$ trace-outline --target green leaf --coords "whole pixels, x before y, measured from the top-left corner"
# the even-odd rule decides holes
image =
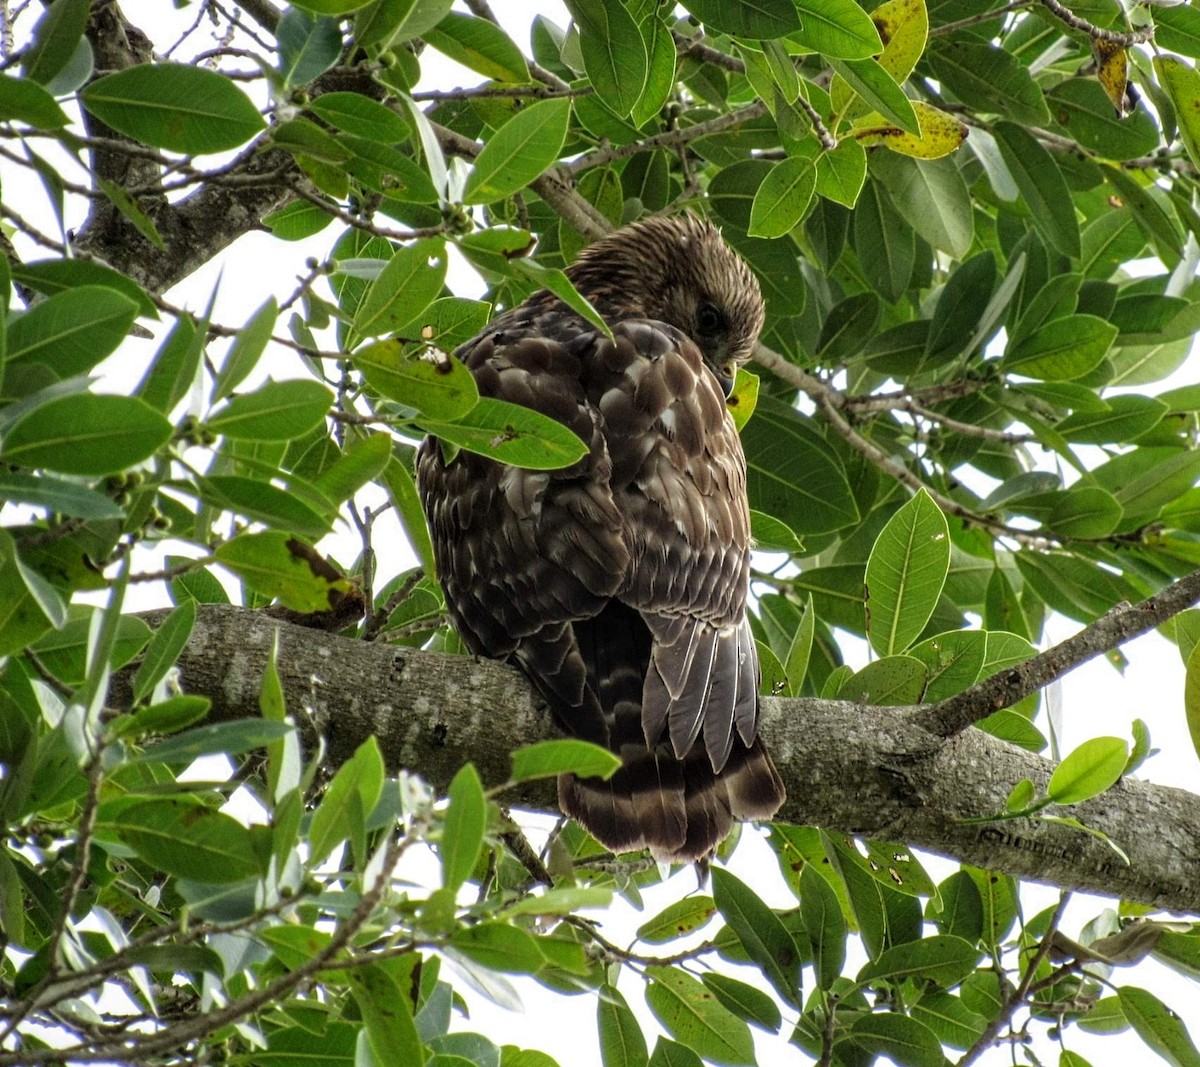
[[[510,973],[536,974],[547,962],[538,947],[538,940],[521,928],[502,922],[485,921],[472,926],[460,928],[452,935],[450,944],[454,952],[462,954],[473,962],[492,970]]]
[[[224,406],[206,420],[206,426],[214,433],[238,440],[265,441],[284,441],[301,437],[322,422],[333,403],[332,395],[327,387],[315,381],[304,379],[294,379],[283,381],[271,381],[252,392],[234,397]]]
[[[791,41],[807,49],[822,53],[828,58],[854,60],[875,56],[883,51],[883,43],[874,23],[864,10],[851,0],[793,0],[801,21],[800,30],[789,35]],[[762,35],[745,34],[749,36],[766,36]]]
[[[133,691],[135,703],[144,700],[174,665],[190,636],[196,617],[195,601],[187,601],[176,608],[165,618],[151,638],[133,681]]]
[[[1024,63],[1003,48],[978,41],[952,38],[938,43],[926,53],[926,58],[937,78],[963,102],[979,111],[1001,115],[1025,126],[1044,126],[1050,121],[1050,112],[1039,86]],[[1111,115],[1113,109],[1110,103],[1108,110]]]
[[[361,858],[365,849],[365,819],[378,802],[384,779],[384,764],[377,740],[372,736],[362,743],[351,758],[338,769],[313,815],[309,832],[310,853],[308,865],[315,868],[342,841],[351,840],[355,856]]]
[[[619,117],[628,116],[643,93],[648,73],[648,58],[644,41],[636,23],[622,4],[611,4],[601,0],[563,0],[579,30],[582,58],[585,71],[601,100]]]
[[[645,969],[650,982],[646,992],[647,1003],[668,1033],[706,1059],[716,1064],[751,1067],[755,1062],[752,1039],[746,1023],[723,1007],[712,992],[678,967],[650,966]]]
[[[369,45],[384,49],[419,36],[438,25],[449,11],[451,0],[376,0],[358,13],[355,20],[355,37],[359,45],[365,48]]]
[[[1154,13],[1155,43],[1157,48],[1186,55],[1193,58],[1200,58],[1200,11],[1188,5],[1176,7],[1157,6]]]
[[[928,674],[925,664],[920,660],[908,655],[886,655],[871,662],[845,680],[837,692],[838,699],[863,702],[881,706],[902,706],[914,704],[920,701],[925,690]]]
[[[548,890],[538,895],[528,895],[503,909],[502,915],[506,917],[567,915],[582,908],[605,907],[612,901],[612,889],[601,886],[568,886]]]
[[[457,772],[448,790],[449,804],[444,820],[440,852],[444,887],[452,892],[457,890],[472,873],[482,848],[487,819],[487,803],[479,776],[473,765],[467,764]]]
[[[65,0],[47,8],[33,29],[31,41],[26,49],[22,64],[25,78],[43,85],[49,85],[71,60],[82,41],[89,14],[90,0]]]
[[[1195,751],[1200,756],[1200,650],[1200,642],[1198,642],[1187,657],[1184,693],[1184,705],[1187,728]]]
[[[4,435],[0,454],[7,462],[24,467],[45,469],[67,474],[102,476],[127,469],[150,457],[171,438],[172,427],[164,417],[140,399],[120,396],[77,393],[49,400],[34,407],[15,421]]]
[[[540,742],[516,750],[512,755],[513,766],[511,778],[514,783],[571,773],[583,778],[609,779],[621,765],[620,757],[598,745],[576,739],[560,739]]]
[[[711,872],[714,902],[746,952],[781,997],[794,1007],[800,1008],[801,959],[791,935],[776,914],[744,883],[725,869],[714,867]]]
[[[60,380],[85,373],[116,349],[125,338],[139,311],[138,305],[126,295],[110,288],[93,285],[83,285],[52,295],[9,323],[7,339],[7,359],[10,365],[24,361],[46,364]]]
[[[214,384],[212,403],[216,403],[228,397],[255,368],[271,337],[278,314],[278,308],[274,298],[270,297],[254,314],[242,329],[238,331]]]
[[[308,103],[308,110],[317,115],[336,129],[385,144],[394,144],[407,140],[409,133],[409,127],[398,114],[375,100],[356,92],[325,92]]]
[[[993,129],[1002,156],[1019,190],[1034,228],[1055,250],[1071,258],[1078,258],[1081,253],[1079,231],[1073,199],[1062,172],[1046,149],[1024,128],[1007,121],[1000,121]]]
[[[925,491],[921,490],[893,515],[875,541],[866,568],[868,634],[873,648],[882,656],[892,656],[906,649],[922,631],[932,615],[949,571],[950,549],[948,525],[942,512]]]
[[[235,149],[266,128],[255,106],[228,77],[205,68],[168,63],[146,64],[129,67],[93,81],[78,94],[87,110],[114,129],[148,145],[191,155]]]
[[[749,235],[753,237],[773,238],[783,236],[800,222],[812,198],[816,182],[814,160],[792,156],[774,165],[758,189],[751,208]]]
[[[1002,364],[1005,370],[1027,377],[1043,380],[1064,381],[1078,379],[1097,367],[1105,357],[1117,335],[1117,326],[1095,316],[1078,314],[1052,320],[1018,341],[1006,351]]]
[[[818,986],[828,990],[839,976],[845,960],[847,931],[845,920],[837,897],[826,878],[816,870],[812,863],[805,863],[800,875],[799,886],[802,917],[810,937]]]
[[[233,475],[216,475],[208,477],[197,477],[195,484],[201,498],[207,504],[277,528],[315,538],[320,538],[330,531],[332,523],[332,506],[327,507],[324,514],[299,497],[294,490],[278,487],[262,479]]]
[[[1091,77],[1075,77],[1061,82],[1048,91],[1046,98],[1056,123],[1068,132],[1071,137],[1087,148],[1106,158],[1121,161],[1133,160],[1152,153],[1159,145],[1159,131],[1153,120],[1141,107],[1124,117],[1118,116],[1111,102],[1097,80]]]
[[[159,318],[158,310],[145,290],[135,281],[111,268],[93,261],[70,259],[45,259],[13,266],[12,279],[48,296],[77,289],[83,286],[95,286],[115,290],[138,304],[138,315],[155,319]]]
[[[244,533],[219,546],[215,553],[216,560],[243,579],[250,587],[269,597],[275,597],[293,610],[306,613],[328,610],[335,606],[350,587],[349,581],[339,575],[304,542],[281,531],[270,531],[259,533]]]
[[[648,1067],[648,1052],[644,1036],[636,1019],[623,996],[614,986],[605,984],[597,992],[597,1022],[600,1056],[603,1067]]]
[[[1055,803],[1062,805],[1076,804],[1102,793],[1117,782],[1124,770],[1129,754],[1126,740],[1115,737],[1097,737],[1084,742],[1065,757],[1053,773],[1046,788],[1047,794]]]
[[[464,189],[463,198],[465,203],[491,203],[511,195],[530,183],[556,161],[564,143],[570,116],[571,107],[569,99],[555,98],[536,102],[521,110],[494,133],[476,159]]]
[[[447,260],[444,242],[438,238],[424,238],[398,249],[366,291],[355,314],[348,347],[352,347],[361,338],[392,333],[419,316],[441,294],[445,280]]]
[[[818,195],[852,208],[856,204],[866,176],[866,153],[862,146],[850,137],[839,142],[833,150],[821,153],[816,159],[816,181],[815,190]],[[889,158],[898,158],[889,153]]]
[[[410,468],[412,463],[403,463],[393,455],[383,474],[383,480],[392,504],[416,556],[427,575],[436,576],[436,568],[430,536],[424,513]]]
[[[208,807],[193,797],[180,796],[149,799],[121,798],[110,804],[101,804],[97,814],[97,830],[117,838],[155,868],[168,874],[202,883],[229,883],[259,874],[259,866],[248,829],[232,817]]]
[[[315,489],[336,505],[349,499],[361,488],[381,475],[391,461],[392,439],[387,433],[374,433],[352,443],[343,455],[322,470],[312,483]]]
[[[465,449],[514,466],[537,470],[556,469],[568,466],[587,454],[587,446],[562,424],[534,410],[489,397],[482,397],[467,413],[453,422],[420,419],[420,425],[427,433]]]
[[[180,315],[134,393],[162,414],[169,414],[190,390],[195,380],[206,341],[206,329],[198,329],[190,315]]]
[[[1200,1054],[1180,1016],[1151,993],[1138,987],[1124,986],[1117,990],[1120,1006],[1125,1017],[1148,1047],[1176,1067],[1200,1067]]]
[[[963,938],[951,935],[932,935],[917,941],[894,946],[884,951],[877,960],[868,963],[858,972],[857,981],[862,984],[884,980],[899,982],[911,977],[923,981],[932,981],[945,988],[957,985],[974,971],[982,951]]]
[[[140,754],[126,758],[132,763],[188,764],[200,757],[214,754],[237,755],[266,746],[292,732],[294,727],[288,723],[259,719],[247,719],[235,721],[207,724],[179,733],[148,747]]]
[[[724,1006],[740,1018],[769,1032],[778,1032],[783,1022],[779,1007],[769,995],[755,987],[732,977],[715,972],[706,972],[702,977],[702,981],[717,997]]]
[[[693,895],[674,902],[639,927],[636,932],[637,939],[650,944],[665,944],[705,926],[717,911],[712,898],[704,895]]]
[[[0,73],[0,120],[13,120],[27,123],[37,129],[56,130],[69,124],[69,118],[47,90],[35,82]]]
[[[943,1067],[947,1062],[938,1039],[930,1029],[916,1019],[896,1012],[887,1011],[860,1015],[850,1028],[850,1040],[857,1046],[871,1053],[881,1053],[900,1067]]]
[[[276,29],[276,38],[279,49],[278,70],[285,86],[296,87],[307,85],[335,63],[341,54],[342,36],[337,19],[316,17],[298,8],[288,7],[284,12]]]
[[[963,691],[978,680],[986,655],[987,635],[979,631],[951,631],[934,636],[910,649],[908,655],[921,661],[926,666],[927,678],[922,699],[928,702],[936,702]]]
[[[831,60],[831,65],[836,73],[870,109],[915,138],[922,137],[922,128],[913,105],[888,72],[874,58]]]
[[[775,39],[798,30],[800,26],[795,3],[791,0],[757,0],[753,3],[731,3],[726,0],[686,0],[683,6],[710,29],[736,36],[754,39]]]
[[[593,325],[606,337],[611,339],[612,331],[610,326],[583,295],[579,293],[566,273],[556,268],[548,267],[531,260],[521,258],[510,261],[509,268],[514,272],[527,278],[552,292]]]
[[[520,50],[502,29],[486,19],[450,11],[435,28],[422,34],[424,41],[458,63],[491,79],[502,82],[524,82],[529,79],[528,66]]]
[[[974,207],[964,179],[952,159],[914,159],[892,152],[872,154],[871,174],[883,182],[898,213],[922,237],[932,246],[956,258],[964,258],[971,247],[974,234]]]
[[[111,498],[76,483],[54,478],[44,474],[27,474],[16,471],[6,472],[0,470],[0,499],[14,503],[22,503],[51,510],[56,513],[88,519],[107,519],[120,518],[124,512]]]
[[[859,513],[840,457],[813,426],[810,419],[772,397],[760,396],[754,417],[745,425],[741,437],[747,460],[747,490],[752,507],[776,518],[800,535],[823,533],[844,528],[859,520]]]
[[[704,1067],[700,1058],[690,1047],[660,1036],[656,1042],[653,1054],[649,1062],[649,1067]]]
[[[1200,72],[1177,57],[1159,54],[1153,57],[1153,66],[1162,87],[1175,109],[1180,139],[1194,166],[1200,166]]]
[[[414,409],[430,419],[452,421],[465,416],[478,402],[479,394],[473,377],[463,364],[452,356],[444,355],[436,360],[422,358],[398,341],[383,341],[367,346],[354,354],[353,359],[368,384],[385,396]]]
[[[413,1017],[413,984],[414,970],[421,960],[420,954],[412,954],[360,967],[348,968],[344,973],[362,1017],[375,1063],[384,1064],[411,1064],[417,1067],[425,1062],[425,1053]],[[354,1062],[361,1062],[356,1054]],[[310,1053],[311,1043],[305,1050]],[[315,1058],[308,1054],[305,1059]]]

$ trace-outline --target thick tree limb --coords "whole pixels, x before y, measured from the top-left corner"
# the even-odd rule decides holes
[[[1078,830],[1028,819],[973,826],[962,821],[1001,812],[1010,789],[1024,777],[1043,788],[1054,765],[972,728],[944,741],[923,727],[921,714],[831,700],[765,700],[762,730],[790,794],[781,819],[879,839],[900,841],[1019,877],[1121,897],[1176,911],[1200,912],[1200,797],[1181,790],[1126,779],[1101,796],[1069,810],[1088,826],[1106,833],[1130,855],[1128,867],[1102,842]],[[558,734],[549,717],[518,673],[499,664],[344,639],[286,624],[236,607],[204,606],[180,663],[185,690],[213,698],[212,720],[257,716],[262,672],[276,632],[280,641],[279,665],[289,708],[306,732],[325,736],[331,763],[340,764],[374,733],[391,768],[413,768],[441,790],[465,761],[473,760],[488,785],[505,781],[512,749]],[[554,784],[542,781],[513,790],[510,802],[548,810],[555,806]]]

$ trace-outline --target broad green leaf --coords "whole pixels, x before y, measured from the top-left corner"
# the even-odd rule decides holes
[[[71,618],[64,623],[60,620],[59,628],[29,645],[36,653],[40,663],[59,680],[72,686],[83,683],[87,675],[87,662],[90,630],[93,624],[94,609],[76,606],[71,608]],[[110,662],[112,669],[117,670],[129,663],[145,646],[151,637],[151,630],[142,620],[132,615],[122,615],[117,626]]]
[[[167,616],[155,631],[147,646],[141,663],[138,668],[133,681],[133,693],[135,702],[139,702],[146,698],[174,665],[186,643],[195,621],[196,609],[194,601],[187,601],[176,608]]]
[[[943,1067],[947,1062],[938,1039],[930,1029],[916,1019],[896,1012],[887,1011],[860,1015],[850,1028],[850,1039],[857,1047],[872,1053],[881,1053],[894,1063],[906,1067]]]
[[[90,0],[66,0],[48,7],[33,28],[32,39],[25,50],[22,65],[25,78],[43,85],[49,85],[71,60],[82,41],[88,19]]]
[[[514,783],[570,773],[586,778],[609,778],[621,765],[619,757],[608,750],[592,743],[573,739],[556,739],[537,743],[517,749],[512,755],[513,767],[511,779]]]
[[[425,1055],[413,1016],[413,984],[414,970],[421,960],[420,954],[414,953],[365,966],[349,968],[344,972],[365,1026],[375,1064],[411,1064],[417,1067],[425,1061]],[[363,1062],[356,1055],[354,1063]]]
[[[952,37],[929,49],[926,58],[937,78],[963,102],[975,110],[1000,115],[1026,126],[1044,126],[1050,121],[1050,113],[1040,87],[1031,74],[1028,67],[1004,48],[963,37]]]
[[[307,105],[309,109],[336,129],[385,144],[395,144],[409,138],[409,127],[398,114],[375,100],[356,92],[328,92],[316,97]]]
[[[847,207],[854,207],[862,188],[866,173],[866,153],[857,141],[846,137],[833,150],[824,152],[817,157],[815,190],[818,195],[834,201]]]
[[[1149,519],[1156,518],[1164,507],[1176,502],[1195,485],[1200,477],[1200,457],[1193,451],[1167,447],[1141,447],[1114,457],[1090,472],[1091,479],[1114,496],[1125,514],[1118,530],[1134,529]],[[1125,596],[1133,602],[1137,596]]]
[[[116,349],[125,338],[139,311],[138,306],[130,297],[111,288],[94,285],[84,285],[52,295],[9,323],[7,335],[7,359],[10,366],[22,362],[44,363],[61,380],[85,373]]]
[[[452,950],[465,956],[474,962],[492,970],[511,973],[535,974],[547,962],[538,947],[538,940],[521,928],[506,923],[486,921],[475,925],[461,928],[453,934],[450,943]]]
[[[982,317],[995,285],[996,271],[994,254],[989,250],[968,259],[955,270],[943,288],[934,311],[927,343],[927,351],[931,358],[940,360],[963,353],[962,346],[971,339],[973,327]]]
[[[861,985],[883,980],[899,982],[909,978],[932,981],[945,988],[953,987],[973,973],[982,951],[963,938],[952,935],[933,935],[914,942],[894,946],[886,950],[875,960],[867,963],[859,972],[857,980]]]
[[[715,972],[706,972],[702,977],[702,981],[716,996],[723,1005],[740,1018],[769,1032],[778,1032],[783,1022],[779,1007],[769,995],[754,986],[729,976]]]
[[[677,62],[676,46],[657,0],[640,0],[628,7],[645,42],[648,63],[646,80],[642,93],[632,111],[630,121],[639,127],[659,114],[670,98],[675,87]]]
[[[56,513],[88,519],[119,519],[124,512],[111,498],[79,484],[42,474],[27,474],[16,471],[0,472],[0,499],[14,503],[22,503],[49,510]]]
[[[638,927],[636,934],[638,939],[650,944],[665,944],[706,925],[717,911],[712,897],[693,894],[669,905],[655,916]]]
[[[611,327],[584,296],[578,292],[566,273],[556,268],[544,266],[532,260],[520,258],[509,262],[509,268],[516,273],[524,276],[552,292],[593,325],[606,337],[612,338]]]
[[[491,203],[511,195],[530,183],[555,162],[564,143],[570,117],[571,105],[568,99],[558,98],[538,101],[521,110],[493,134],[475,161],[463,192],[465,203]]]
[[[467,414],[480,399],[473,375],[454,356],[442,355],[434,359],[427,359],[413,353],[398,341],[383,341],[367,346],[354,354],[354,362],[370,385],[386,397],[412,408],[429,418],[437,420],[456,420]]]
[[[912,137],[918,138],[923,134],[915,107],[887,71],[873,58],[844,60],[833,60],[831,64],[836,74],[863,102],[867,108]]]
[[[1200,650],[1200,643],[1196,643],[1186,660],[1186,672],[1184,690],[1184,702],[1185,716],[1189,735],[1196,753],[1200,756]]]
[[[739,433],[751,417],[757,404],[760,382],[758,376],[743,367],[738,367],[735,379],[734,388],[726,400],[726,405],[732,417],[735,427]]]
[[[399,336],[409,338],[419,338],[446,352],[451,351],[480,332],[487,323],[491,307],[486,302],[454,297],[443,297],[437,299],[415,319],[397,331]]]
[[[389,498],[399,517],[402,527],[417,558],[428,576],[436,577],[436,569],[428,527],[410,468],[412,463],[405,464],[393,455],[383,473],[383,482],[386,486]]]
[[[312,483],[315,489],[337,505],[348,499],[361,488],[381,475],[391,461],[392,441],[390,435],[383,433],[374,433],[352,443],[343,455],[322,470]]]
[[[797,5],[791,0],[758,0],[754,3],[730,3],[726,0],[688,0],[683,6],[709,28],[736,36],[754,39],[774,39],[798,30],[801,26],[797,14]]]
[[[134,466],[152,455],[170,439],[173,427],[162,415],[138,398],[87,393],[76,393],[49,400],[34,407],[14,422],[4,434],[0,454],[9,464],[70,474],[99,476],[111,474]]]
[[[777,915],[745,883],[723,868],[714,867],[711,872],[714,902],[753,963],[757,965],[778,994],[787,1002],[798,1008],[801,1004],[800,989],[802,960],[790,934]]]
[[[810,938],[818,987],[828,990],[840,975],[845,960],[847,932],[846,924],[837,896],[824,876],[818,872],[812,863],[806,863],[800,874],[799,885],[801,913]]]
[[[171,63],[137,64],[94,81],[78,94],[87,110],[115,129],[145,144],[187,154],[201,154],[237,148],[264,129],[266,125],[251,101],[229,78],[205,68]]]
[[[375,280],[371,282],[356,311],[348,344],[351,348],[361,338],[392,333],[419,316],[441,293],[445,279],[447,260],[444,243],[439,238],[424,238],[397,250]]]
[[[424,41],[458,63],[487,77],[500,82],[523,82],[529,79],[527,64],[520,50],[501,28],[486,19],[450,11],[437,26],[422,35]]]
[[[741,436],[747,459],[747,486],[751,507],[779,519],[799,535],[823,533],[843,528],[857,521],[859,515],[841,459],[813,426],[810,419],[774,398],[761,396],[754,417],[745,425]]]
[[[980,631],[964,631],[946,632],[930,638],[911,648],[908,655],[921,661],[926,666],[927,678],[922,699],[927,702],[936,702],[963,691],[978,680],[986,655],[987,635]]]
[[[213,433],[240,440],[263,441],[282,441],[299,438],[321,423],[333,403],[332,395],[326,385],[307,379],[294,379],[283,381],[270,381],[252,392],[236,396],[206,420],[206,425]]]
[[[453,422],[420,419],[420,425],[427,433],[465,449],[514,466],[540,470],[566,467],[580,459],[588,451],[584,443],[562,424],[534,410],[492,398],[483,397],[464,415]]]
[[[712,1063],[740,1067],[755,1064],[752,1039],[746,1023],[723,1007],[699,981],[676,967],[650,966],[645,969],[650,981],[646,991],[646,1000],[654,1014],[671,1035]]]
[[[267,597],[275,597],[294,610],[307,613],[328,610],[336,604],[351,586],[350,582],[336,573],[308,544],[281,531],[270,531],[261,533],[244,533],[219,546],[215,553],[217,561],[235,573],[252,588]]]
[[[868,281],[873,289],[890,302],[895,303],[907,289],[916,259],[916,242],[914,232],[893,208],[890,197],[881,184],[871,179],[865,184],[853,217],[853,246]],[[878,299],[873,292],[849,297],[840,303],[873,298],[877,306]],[[830,316],[825,327],[841,322],[841,316]]]
[[[506,917],[567,915],[582,908],[603,908],[612,901],[612,889],[601,886],[567,886],[545,890],[542,894],[525,896],[503,910],[502,915]]]
[[[248,829],[231,816],[215,810],[188,796],[148,799],[122,798],[110,805],[101,804],[97,816],[97,830],[117,838],[155,868],[165,873],[202,883],[229,883],[256,875],[260,869]]]
[[[1048,795],[1055,803],[1065,805],[1078,803],[1102,793],[1116,783],[1123,772],[1129,755],[1128,746],[1124,739],[1115,737],[1097,737],[1084,742],[1064,758],[1052,775],[1046,789]]]
[[[974,234],[974,208],[965,181],[952,159],[912,159],[894,152],[873,154],[871,161],[871,173],[887,187],[896,209],[909,225],[933,247],[958,258],[964,257],[970,248]],[[843,141],[855,145],[857,141]]]
[[[914,704],[920,701],[925,690],[928,672],[924,663],[910,655],[886,655],[871,662],[848,678],[837,691],[837,697],[842,700],[859,701],[882,706],[901,706]]]
[[[212,403],[216,403],[231,395],[257,365],[271,337],[278,314],[278,307],[272,296],[258,309],[234,339],[214,384]]]
[[[1118,116],[1105,92],[1093,77],[1076,77],[1063,81],[1048,91],[1046,98],[1056,123],[1067,131],[1071,137],[1085,147],[1106,158],[1121,161],[1133,160],[1153,152],[1159,144],[1159,131],[1152,119],[1141,107],[1123,117]]]
[[[340,16],[358,10],[367,4],[370,0],[294,0],[295,6],[316,15],[329,16]]]
[[[597,94],[607,107],[620,117],[628,116],[641,97],[647,79],[649,59],[644,41],[636,23],[623,4],[613,4],[600,0],[563,0],[579,31],[579,42],[585,71]]]
[[[246,719],[202,725],[174,735],[148,747],[139,755],[126,758],[135,763],[188,764],[200,757],[215,754],[238,755],[266,746],[291,732],[295,727],[284,722],[259,719]]]
[[[448,790],[449,804],[444,820],[440,852],[443,876],[443,886],[450,891],[456,891],[473,871],[482,848],[487,819],[487,803],[479,776],[473,765],[467,763],[454,777]]]
[[[993,131],[1005,163],[1020,192],[1034,229],[1057,251],[1072,258],[1078,258],[1081,250],[1078,224],[1070,191],[1062,172],[1049,152],[1024,128],[1008,121],[996,123]]]
[[[1175,1067],[1200,1067],[1200,1052],[1194,1043],[1182,1018],[1149,991],[1133,986],[1124,986],[1117,989],[1120,1006],[1125,1017],[1147,1046]]]
[[[280,18],[276,31],[276,38],[279,49],[278,71],[285,86],[292,87],[307,85],[336,62],[342,50],[342,35],[337,19],[314,16],[298,8],[288,7]]]
[[[351,840],[356,856],[361,857],[365,847],[365,819],[378,802],[384,779],[384,764],[377,740],[371,736],[359,746],[352,757],[340,767],[327,788],[312,818],[309,834],[310,853],[308,861],[310,867],[318,865],[341,842]]]
[[[945,517],[925,491],[921,490],[890,519],[875,541],[866,569],[868,634],[873,648],[882,656],[890,656],[905,650],[923,630],[934,610],[948,574],[950,561],[949,532]]]
[[[333,519],[331,507],[318,511],[293,491],[276,486],[262,479],[233,475],[214,475],[207,477],[197,477],[195,484],[201,498],[207,504],[280,529],[318,539],[330,531]]]
[[[1012,373],[1041,380],[1066,381],[1077,379],[1096,368],[1105,357],[1117,335],[1117,327],[1103,319],[1090,315],[1070,315],[1047,323],[1009,348],[1003,359],[1003,367]]]
[[[799,223],[810,203],[816,185],[816,174],[813,160],[791,155],[774,166],[757,190],[751,209],[749,235],[753,237],[773,238],[783,236]]]
[[[0,73],[0,119],[23,122],[40,129],[55,130],[68,125],[70,120],[51,94],[36,82]]]
[[[654,1050],[649,1062],[649,1067],[704,1067],[700,1058],[690,1047],[660,1036],[656,1042]]]
[[[1189,5],[1168,8],[1165,4],[1156,7],[1154,14],[1155,34],[1155,43],[1158,48],[1195,58],[1200,58],[1200,12]]]
[[[1175,109],[1180,139],[1194,166],[1200,166],[1200,72],[1177,57],[1162,54],[1153,56],[1153,66],[1161,85]]]
[[[597,1022],[600,1056],[603,1067],[647,1067],[649,1060],[645,1038],[639,1025],[622,994],[613,985],[603,985],[597,994]]]
[[[168,415],[190,390],[195,381],[206,341],[206,330],[198,327],[190,315],[178,316],[174,326],[159,349],[154,360],[134,393],[158,411]]]
[[[855,60],[877,55],[883,51],[883,43],[876,27],[869,16],[852,0],[793,0],[800,17],[801,28],[789,35],[790,42],[823,54],[828,58]],[[761,0],[759,4],[735,5],[747,7],[761,6]],[[747,33],[746,36],[768,36]]]
[[[107,266],[93,261],[72,259],[44,259],[12,266],[12,279],[48,296],[86,286],[95,286],[115,290],[138,304],[138,315],[158,319],[158,310],[144,289],[132,279]]]

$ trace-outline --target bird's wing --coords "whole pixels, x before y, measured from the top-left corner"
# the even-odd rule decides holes
[[[538,323],[487,332],[459,353],[475,376],[481,395],[520,404],[552,417],[573,431],[590,447],[588,453],[574,466],[553,472],[513,468],[463,450],[446,464],[439,441],[427,438],[418,454],[417,475],[448,609],[467,646],[475,653],[519,662],[570,732],[602,744],[609,742],[607,723],[591,687],[570,623],[595,615],[623,582],[629,565],[623,522],[609,488],[611,464],[599,414],[588,401],[583,384],[586,364],[596,340],[594,332],[572,327],[573,317],[557,327],[554,316],[542,316]]]
[[[677,329],[660,323],[634,320],[617,325],[612,341],[599,342],[588,392],[603,418],[612,470],[611,487],[630,555],[628,579],[617,596],[640,613],[654,638],[640,709],[645,740],[652,747],[666,734],[677,757],[682,759],[701,735],[713,769],[719,771],[730,757],[736,733],[745,747],[752,746],[757,732],[759,671],[756,651],[746,615],[750,537],[744,453],[715,376],[705,367],[696,345]]]

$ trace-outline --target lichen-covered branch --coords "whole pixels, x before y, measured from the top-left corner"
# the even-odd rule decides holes
[[[1000,812],[1012,787],[1024,777],[1044,788],[1054,765],[972,728],[947,739],[929,730],[927,709],[882,708],[815,699],[764,700],[762,732],[789,790],[781,819],[884,840],[897,840],[1016,876],[1125,898],[1176,911],[1200,912],[1200,796],[1131,779],[1069,812],[1118,843],[1131,858],[1127,867],[1105,843],[1069,827],[1032,819],[979,825],[964,821]],[[411,767],[443,791],[462,764],[472,760],[489,786],[506,781],[511,750],[558,734],[549,716],[518,672],[500,664],[346,639],[291,625],[235,607],[204,605],[179,665],[185,690],[211,697],[213,721],[257,715],[262,672],[276,633],[280,639],[279,666],[289,709],[308,736],[323,735],[331,762],[341,764],[372,733],[392,768]],[[513,803],[550,810],[556,804],[553,782],[523,785],[505,798]]]

